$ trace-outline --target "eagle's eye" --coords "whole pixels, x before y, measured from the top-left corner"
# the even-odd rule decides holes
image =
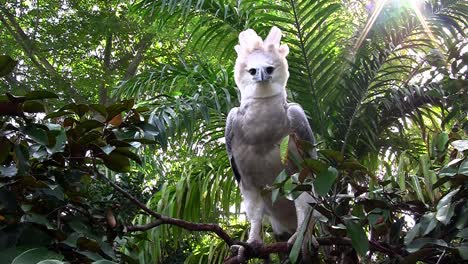
[[[252,68],[247,71],[253,76],[256,74],[256,69]]]
[[[266,73],[268,74],[272,74],[274,70],[274,67],[270,66],[266,68]]]

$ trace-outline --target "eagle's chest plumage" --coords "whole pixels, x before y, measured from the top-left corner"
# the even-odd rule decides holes
[[[279,146],[281,141],[289,132],[289,123],[287,113],[287,104],[284,97],[277,96],[275,97],[251,100],[241,105],[237,114],[236,122],[233,125],[233,156],[240,168],[241,182],[258,188],[262,188],[266,185],[272,184],[274,180],[283,168],[280,158]]]

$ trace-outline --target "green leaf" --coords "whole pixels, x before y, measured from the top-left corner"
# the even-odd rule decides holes
[[[460,152],[465,152],[463,151],[468,150],[468,140],[456,140],[452,142],[451,141],[451,145]]]
[[[62,264],[66,263],[58,260],[49,259],[47,260],[43,260],[37,263],[38,264]]]
[[[283,164],[286,164],[288,160],[288,152],[289,140],[290,136],[288,135],[282,139],[282,140],[280,144],[280,154],[281,160]]]
[[[86,120],[82,122],[77,126],[77,128],[82,129],[86,132],[93,129],[100,128],[104,127],[104,123],[100,122],[96,120]]]
[[[344,161],[344,157],[339,151],[333,150],[320,150],[320,153],[324,156],[329,160],[336,161],[334,162],[340,163]]]
[[[458,251],[460,255],[464,260],[468,260],[468,246],[460,246],[459,248],[458,246]]]
[[[49,143],[49,139],[46,131],[36,126],[32,125],[25,127],[24,132],[24,134],[30,137],[31,139],[40,144],[43,145],[47,146]]]
[[[450,222],[451,219],[454,214],[454,206],[450,203],[449,203],[437,209],[436,219],[442,223],[446,225]]]
[[[468,227],[467,227],[463,229],[458,232],[456,236],[464,239],[468,239]]]
[[[129,172],[131,168],[130,162],[128,158],[124,155],[114,151],[110,155],[106,155],[102,158],[103,160],[105,165],[110,169],[117,172]]]
[[[45,226],[49,228],[52,228],[52,226],[48,220],[47,219],[47,218],[42,215],[33,213],[28,213],[24,215],[23,215],[21,219],[22,222],[30,222]]]
[[[280,188],[276,188],[272,190],[272,203],[274,203],[277,199],[279,195],[280,191]]]
[[[45,112],[45,108],[43,104],[39,102],[35,101],[27,101],[23,103],[23,111],[29,113],[36,113]]]
[[[27,147],[21,144],[14,146],[14,160],[15,160],[18,171],[18,176],[24,176],[29,167],[29,153]]]
[[[349,161],[344,161],[339,167],[340,169],[356,171],[367,171],[367,168],[361,164],[357,161],[356,160],[353,160]]]
[[[409,244],[406,248],[408,252],[413,253],[419,250],[428,244],[431,244],[440,246],[444,247],[448,247],[448,245],[444,240],[432,238],[418,238]]]
[[[316,174],[318,174],[322,172],[322,171],[326,171],[328,169],[328,165],[324,162],[319,160],[311,159],[305,159],[303,163],[303,167],[304,166],[311,170]]]
[[[276,178],[274,182],[276,184],[283,183],[288,177],[288,176],[285,170],[282,170],[278,176]]]
[[[368,240],[365,232],[361,225],[351,220],[347,220],[346,222],[345,220],[347,235],[350,239],[351,237],[351,243],[353,247],[360,256],[364,257],[369,249],[369,242]]]
[[[97,260],[99,261],[92,262],[92,264],[118,264],[118,263],[111,261],[103,259],[101,260]]]
[[[460,174],[468,176],[468,160],[466,157],[460,165],[458,169],[458,174]]]
[[[136,162],[136,163],[140,165],[143,163],[138,155],[127,148],[118,148],[114,151],[121,154]]]
[[[9,56],[7,55],[0,55],[0,77],[3,77],[11,73],[17,64],[19,62],[14,60]]]
[[[54,118],[63,116],[73,114],[73,112],[61,110],[59,110],[54,112],[53,112],[46,115],[45,118],[46,119],[50,118]]]
[[[1,137],[0,140],[0,164],[1,164],[7,159],[10,154],[11,150],[12,152],[13,144],[5,137]]]
[[[456,175],[458,171],[459,170],[455,167],[450,166],[444,166],[439,172],[439,176],[442,177],[451,177]]]
[[[51,154],[57,153],[58,152],[62,152],[64,151],[67,140],[67,138],[66,133],[64,128],[60,127],[60,130],[58,131],[53,131],[55,135],[55,143],[53,146],[49,147],[47,147],[47,151]]]
[[[461,229],[465,228],[467,223],[468,223],[468,203],[465,203],[462,208],[458,218],[455,225],[456,225],[457,229]]]
[[[133,100],[127,100],[123,101],[107,107],[106,110],[107,115],[106,116],[106,122],[110,121],[113,118],[117,115],[124,111],[126,111],[130,110],[133,106],[134,103]]]
[[[330,166],[326,171],[323,171],[318,174],[316,180],[314,181],[314,185],[315,189],[319,195],[324,196],[329,192],[338,175],[338,171],[333,167]]]
[[[440,199],[437,205],[437,210],[445,206],[451,202],[452,197],[456,195],[460,189],[460,187],[458,187],[458,188],[445,195],[444,197]]]
[[[26,100],[35,100],[44,99],[59,98],[56,94],[48,91],[42,90],[38,91],[33,91],[26,93],[25,98],[26,96]]]
[[[62,255],[52,251],[50,251],[45,248],[34,248],[26,251],[22,253],[13,260],[11,264],[36,264],[41,261],[44,260],[52,259],[61,260],[64,258]]]

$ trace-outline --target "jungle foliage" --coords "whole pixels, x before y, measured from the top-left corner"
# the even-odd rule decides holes
[[[317,228],[317,237],[350,238],[351,246],[321,247],[319,257],[330,264],[345,258],[352,263],[454,263],[468,260],[468,157],[467,28],[468,4],[461,0],[382,1],[352,0],[231,1],[225,0],[185,1],[146,0],[134,1],[55,0],[51,1],[0,1],[0,155],[0,258],[15,263],[110,263],[222,263],[229,254],[228,245],[211,233],[187,232],[178,227],[164,225],[142,232],[128,232],[126,226],[150,224],[154,219],[112,188],[108,181],[116,183],[158,213],[194,222],[220,224],[234,239],[243,240],[248,227],[241,209],[241,200],[224,150],[223,135],[226,113],[239,102],[232,75],[238,33],[252,27],[263,37],[274,24],[284,32],[283,40],[290,47],[288,99],[301,104],[318,139],[319,160],[282,154],[284,159],[294,159],[301,172],[294,175],[280,174],[266,195],[294,197],[314,185],[319,203],[311,206],[323,215]],[[290,136],[281,145],[297,144],[304,149],[313,147]],[[304,182],[302,176],[310,171],[316,176],[313,182]],[[265,242],[273,242],[272,234],[266,226]],[[296,245],[289,256],[292,261],[299,257]]]

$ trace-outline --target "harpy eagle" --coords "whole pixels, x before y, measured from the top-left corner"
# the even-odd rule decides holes
[[[262,244],[261,233],[262,220],[265,214],[270,222],[275,235],[282,236],[295,233],[300,227],[310,207],[307,203],[311,201],[311,197],[306,193],[301,194],[296,200],[291,201],[281,196],[272,204],[271,195],[261,191],[267,186],[271,185],[282,170],[291,166],[285,165],[281,162],[279,145],[282,139],[293,132],[298,138],[315,144],[315,139],[303,109],[297,104],[287,102],[286,85],[289,75],[286,57],[289,51],[287,45],[280,45],[282,33],[277,27],[273,27],[265,40],[261,39],[253,29],[247,29],[239,34],[239,44],[234,47],[238,56],[236,61],[234,73],[236,84],[240,91],[241,98],[240,106],[231,109],[228,116],[225,130],[226,146],[231,166],[240,188],[250,226],[250,230],[247,242],[257,246]],[[296,147],[290,144],[289,151],[297,151]],[[314,149],[310,155],[315,159],[316,153]]]

